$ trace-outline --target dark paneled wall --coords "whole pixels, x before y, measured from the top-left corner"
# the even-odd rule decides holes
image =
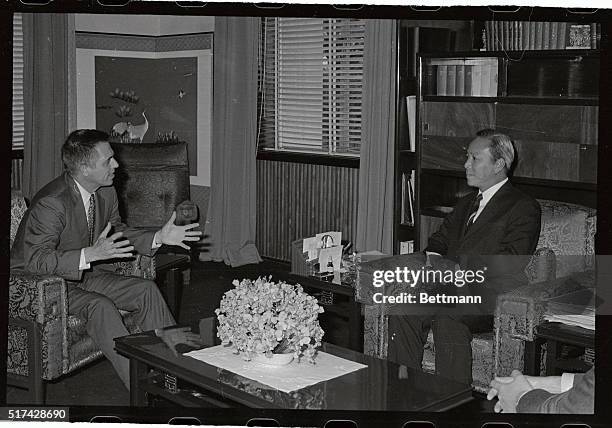
[[[344,239],[354,241],[356,232],[359,170],[354,168],[264,160],[257,160],[257,233],[256,244],[261,256],[290,261],[290,250],[292,241],[327,231],[341,231]]]

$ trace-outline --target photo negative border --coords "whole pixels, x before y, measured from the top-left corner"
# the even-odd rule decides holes
[[[7,143],[11,138],[10,108],[11,91],[10,50],[12,11],[27,12],[207,15],[212,16],[314,16],[346,17],[357,16],[372,19],[427,19],[523,20],[599,22],[602,28],[600,90],[600,108],[598,162],[598,209],[596,247],[597,255],[612,255],[612,177],[608,164],[612,150],[612,131],[609,125],[612,121],[612,97],[609,36],[612,25],[612,14],[610,10],[600,9],[591,13],[573,13],[561,8],[542,8],[522,7],[512,13],[504,13],[485,7],[448,7],[430,11],[403,6],[364,6],[350,5],[339,7],[328,5],[271,4],[266,7],[249,4],[208,3],[201,7],[185,7],[173,2],[132,2],[125,6],[104,6],[94,1],[88,2],[72,0],[40,5],[27,5],[14,0],[6,2],[1,13],[0,35],[5,49],[0,50],[0,57],[4,65],[1,69],[3,110],[6,118],[0,125]],[[322,426],[328,421],[335,420],[354,421],[358,427],[371,426],[401,426],[410,421],[429,421],[439,427],[481,426],[487,422],[507,422],[515,426],[533,426],[558,427],[566,423],[583,423],[593,427],[606,427],[612,419],[612,408],[609,404],[609,396],[612,383],[612,371],[606,361],[612,354],[609,333],[612,329],[611,315],[597,317],[597,366],[595,415],[558,416],[554,415],[457,414],[452,412],[434,413],[340,411],[310,411],[243,409],[199,409],[107,407],[70,407],[70,420],[75,421],[89,421],[95,417],[119,418],[122,422],[166,423],[174,418],[196,418],[200,423],[209,425],[228,424],[243,426],[254,419],[274,419],[282,426]],[[4,287],[1,301],[0,332],[0,355],[6,355],[6,331],[8,300],[8,287]],[[2,252],[2,280],[5,285],[8,280],[9,256],[7,239]],[[10,171],[10,144],[4,144],[5,171]],[[2,217],[7,226],[10,214],[7,206],[2,206]],[[0,383],[5,384],[6,371],[2,369]],[[7,193],[4,201],[8,201],[9,186],[5,185]],[[5,398],[6,390],[2,389],[0,397]]]

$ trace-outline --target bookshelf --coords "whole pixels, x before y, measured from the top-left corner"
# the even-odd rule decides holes
[[[595,49],[572,49],[509,51],[505,50],[428,53],[419,55],[420,84],[417,95],[416,180],[418,206],[414,211],[419,230],[415,250],[423,249],[430,234],[437,229],[442,220],[459,198],[472,190],[466,185],[464,173],[465,149],[478,130],[491,127],[511,136],[519,153],[512,180],[516,186],[535,197],[576,203],[594,207],[596,198],[598,123],[599,52]],[[507,46],[529,46],[531,39],[519,21],[507,26],[501,25],[503,31],[499,36]],[[484,40],[488,43],[488,27],[497,32],[501,26],[485,24]],[[560,38],[557,27],[555,45]]]
[[[394,236],[394,254],[406,253],[416,249],[414,245],[419,218],[416,203],[418,197],[416,168],[417,164],[417,125],[418,59],[417,54],[442,50],[449,51],[472,49],[474,29],[470,21],[431,20],[427,21],[417,20],[400,20],[398,27],[398,41],[397,76],[398,80],[396,113],[397,118],[394,171],[395,183],[393,232]]]

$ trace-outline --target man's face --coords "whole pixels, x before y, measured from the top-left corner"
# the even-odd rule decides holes
[[[90,165],[84,167],[83,172],[84,180],[95,190],[100,187],[113,185],[114,172],[118,165],[118,164],[114,158],[114,153],[108,142],[100,142],[95,147],[97,154],[97,158],[94,159]]]
[[[472,187],[477,187],[480,191],[484,191],[504,178],[502,173],[503,167],[503,160],[494,161],[490,149],[488,140],[482,137],[478,137],[469,144],[467,152],[467,159],[464,165],[466,172],[467,184]]]

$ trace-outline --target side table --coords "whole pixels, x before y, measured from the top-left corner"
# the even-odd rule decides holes
[[[536,327],[534,342],[526,342],[525,355],[525,373],[530,375],[543,376],[559,375],[564,372],[585,372],[592,366],[588,363],[580,355],[587,355],[593,351],[595,346],[595,331],[555,322],[545,322]],[[563,355],[563,348],[573,347],[577,352],[569,355]],[[545,344],[545,360],[543,357]]]
[[[274,277],[292,284],[300,283],[309,293],[313,290],[324,292],[330,295],[333,303],[325,305],[325,311],[327,312],[347,319],[348,329],[348,342],[345,347],[354,351],[363,352],[363,321],[361,305],[355,298],[354,287],[348,284],[343,283],[339,284],[313,276],[307,276],[285,272],[274,272]],[[329,339],[324,339],[329,342]]]
[[[184,282],[183,279],[183,272],[190,268],[191,264],[191,260],[190,256],[182,254],[168,254],[162,253],[155,256],[156,265],[157,283],[165,297],[170,310],[178,322]]]

